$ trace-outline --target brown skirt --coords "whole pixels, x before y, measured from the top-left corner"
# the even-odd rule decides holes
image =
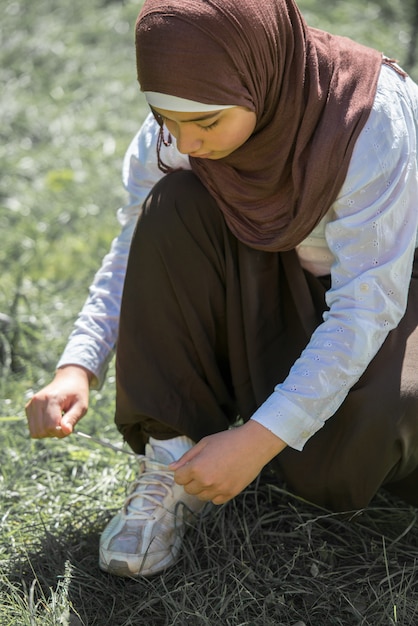
[[[329,278],[317,278],[302,270],[295,252],[273,253],[254,250],[241,243],[230,233],[215,202],[192,172],[176,172],[165,177],[154,188],[145,205],[132,241],[122,302],[116,364],[117,391],[115,421],[126,440],[138,454],[150,436],[164,439],[184,434],[196,441],[207,435],[226,429],[239,418],[247,421],[284,377],[307,343],[313,330],[321,321]],[[288,448],[274,459],[289,488],[306,499],[334,510],[358,509],[367,505],[380,487],[384,485],[413,504],[418,503],[418,259],[416,255],[406,314],[396,329],[392,331],[358,383],[353,387],[341,407],[309,441],[301,452]]]

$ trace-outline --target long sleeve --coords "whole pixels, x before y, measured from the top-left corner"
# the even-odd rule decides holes
[[[418,202],[418,179],[416,153],[417,122],[403,92],[395,91],[388,81],[382,80],[371,115],[357,142],[346,180],[338,198],[324,222],[325,240],[333,259],[331,270],[331,287],[326,296],[329,309],[308,344],[282,384],[278,384],[273,392],[252,417],[294,448],[301,450],[306,442],[340,406],[351,388],[359,379],[385,340],[390,330],[397,326],[405,312],[414,251],[417,240]]]
[[[123,165],[123,183],[129,197],[128,203],[117,211],[117,217],[121,227],[120,234],[113,240],[109,253],[105,256],[89,290],[89,295],[76,321],[72,332],[57,367],[72,364],[84,366],[97,377],[91,386],[100,386],[109,361],[113,353],[117,337],[122,291],[132,235],[143,203],[153,186],[164,174],[158,169],[156,146],[159,128],[152,115],[149,115],[127,150]],[[187,157],[179,153],[174,146],[163,147],[162,158],[169,165],[175,168],[189,169],[190,165]]]

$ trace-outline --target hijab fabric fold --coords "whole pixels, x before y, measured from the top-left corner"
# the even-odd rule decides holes
[[[269,251],[283,251],[295,248],[313,229],[335,200],[346,176],[355,143],[371,111],[382,62],[382,53],[349,40],[308,27],[293,0],[146,0],[136,24],[136,40],[138,79],[142,90],[163,93],[204,103],[243,106],[256,113],[257,123],[254,133],[244,144],[230,155],[220,160],[190,158],[192,169],[215,198],[232,233],[242,242],[253,248]]]

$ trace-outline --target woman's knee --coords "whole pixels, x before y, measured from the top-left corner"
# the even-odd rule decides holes
[[[179,171],[167,175],[157,183],[147,198],[133,238],[132,248],[140,254],[144,251],[152,251],[162,257],[172,258],[173,253],[180,256],[178,261],[198,257],[202,255],[217,260],[221,259],[226,239],[232,235],[228,234],[221,211],[209,193],[194,174],[189,171]]]
[[[209,193],[196,176],[190,171],[183,171],[181,170],[167,175],[157,182],[151,191],[145,202],[141,221],[158,228],[162,223],[166,229],[168,225],[172,227],[180,215],[182,220],[187,219],[187,214],[198,211],[200,206],[212,205],[215,203]]]

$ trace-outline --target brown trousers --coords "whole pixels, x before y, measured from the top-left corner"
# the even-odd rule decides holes
[[[136,452],[141,452],[149,436],[164,439],[184,434],[196,441],[207,435],[227,429],[239,417],[246,421],[286,376],[291,366],[309,340],[312,330],[320,323],[325,306],[324,295],[330,278],[319,279],[301,269],[295,252],[275,253],[257,251],[242,244],[230,233],[215,202],[191,172],[176,172],[165,177],[156,185],[146,203],[133,237],[122,301],[116,365],[117,391],[115,421],[125,439]],[[351,510],[366,506],[382,484],[413,504],[418,504],[418,262],[416,255],[407,312],[397,328],[393,330],[360,380],[351,390],[341,407],[309,441],[301,452],[288,448],[274,459],[289,488],[306,499],[334,510]]]

